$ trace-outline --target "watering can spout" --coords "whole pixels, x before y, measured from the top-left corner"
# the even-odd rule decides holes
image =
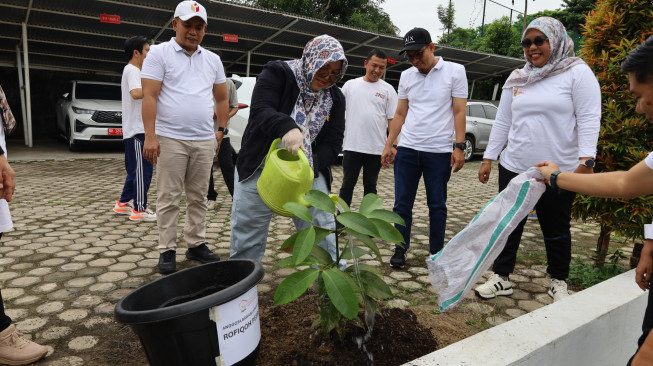
[[[290,217],[295,215],[283,209],[284,204],[290,202],[296,202],[309,207],[309,204],[303,199],[303,195],[311,189],[314,177],[313,170],[304,152],[300,149],[296,155],[294,155],[284,148],[278,148],[281,139],[277,138],[272,143],[265,160],[265,164],[257,183],[257,189],[262,200],[272,211],[280,215]]]

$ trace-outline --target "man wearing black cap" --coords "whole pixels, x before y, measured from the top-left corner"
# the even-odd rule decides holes
[[[465,112],[468,89],[465,70],[462,65],[446,61],[441,57],[434,57],[434,47],[429,32],[422,28],[414,28],[404,36],[404,46],[400,53],[413,67],[402,72],[399,84],[397,109],[389,128],[389,135],[381,158],[384,168],[394,163],[395,188],[395,202],[393,211],[401,216],[407,226],[395,225],[404,237],[404,246],[396,246],[395,252],[390,261],[391,266],[395,268],[403,268],[406,260],[406,252],[409,247],[412,221],[412,211],[420,178],[424,177],[430,221],[429,250],[430,254],[435,254],[443,248],[447,211],[446,204],[447,186],[452,166],[454,172],[460,171],[464,163]],[[392,144],[401,132],[401,138],[395,155]],[[456,143],[452,145],[452,133],[456,133]]]

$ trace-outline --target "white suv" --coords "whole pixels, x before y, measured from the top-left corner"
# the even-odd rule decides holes
[[[482,152],[486,149],[489,139],[490,134],[497,112],[497,107],[490,102],[478,101],[468,101],[466,108],[466,134],[465,139],[466,147],[464,153],[465,161],[471,161],[473,154]]]
[[[236,83],[239,106],[239,110],[229,121],[229,135],[231,144],[236,154],[240,152],[242,137],[248,122],[251,100],[253,91],[256,81],[256,77],[240,77],[236,75],[232,75],[231,79]]]
[[[57,132],[66,140],[71,151],[77,151],[81,141],[105,141],[122,142],[121,85],[116,83],[112,83],[74,80],[67,83],[57,102],[56,110]]]

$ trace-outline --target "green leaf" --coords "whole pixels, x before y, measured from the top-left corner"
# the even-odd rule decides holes
[[[347,212],[351,211],[349,206],[343,199],[336,195],[330,195],[330,196],[334,202],[335,206],[336,204],[336,209],[337,209],[341,212]]]
[[[381,209],[377,209],[372,211],[366,215],[369,218],[374,218],[383,220],[387,222],[401,224],[399,225],[405,226],[405,222],[400,216],[392,211],[385,210]]]
[[[348,259],[359,258],[370,253],[361,248],[355,245],[351,246],[349,244],[343,249],[341,257],[343,259]],[[353,252],[353,257],[352,255]]]
[[[295,233],[285,240],[281,247],[281,249],[286,249],[294,246],[299,233]]]
[[[400,232],[392,225],[385,221],[378,219],[373,218],[369,220],[376,226],[380,238],[386,240],[390,241],[397,244],[401,244],[404,243],[404,239]]]
[[[283,209],[290,212],[299,218],[312,224],[312,216],[308,208],[300,203],[294,202],[288,202],[283,205]]]
[[[341,313],[339,312],[327,296],[324,296],[320,305],[320,321],[322,329],[324,334],[327,334],[336,328],[342,317]]]
[[[313,257],[316,261],[318,263],[322,265],[328,265],[334,262],[330,254],[324,249],[318,246],[314,246],[311,251],[309,257]]]
[[[347,318],[352,319],[357,316],[359,308],[358,307],[358,300],[355,291],[352,287],[350,281],[345,277],[348,275],[336,268],[330,268],[323,272],[322,276],[327,293],[333,304],[337,308],[339,312]]]
[[[378,268],[378,267],[362,263],[359,263],[358,266],[359,271],[361,272],[363,271],[372,273],[382,278],[382,274]],[[346,269],[346,272],[351,273],[353,277],[354,276],[355,266],[351,266]]]
[[[369,236],[361,234],[353,230],[349,229],[345,229],[345,232],[355,237],[365,244],[367,247],[371,249],[376,256],[379,262],[382,262],[382,257],[379,250],[377,245],[376,244]]]
[[[320,191],[316,190],[310,190],[304,195],[304,199],[312,206],[318,209],[329,213],[334,214],[336,209],[334,204],[330,197],[326,194]]]
[[[274,303],[278,305],[282,305],[294,300],[303,294],[315,280],[318,276],[319,270],[312,268],[308,268],[301,271],[293,273],[280,283],[274,295]]]
[[[370,193],[363,198],[359,210],[360,214],[366,215],[372,211],[380,208],[383,206],[383,202],[376,194]]]
[[[283,258],[277,262],[276,266],[278,267],[293,268],[294,266],[293,262],[293,258],[292,256],[288,256],[290,257]]]
[[[314,227],[315,231],[315,235],[314,244],[318,244],[319,243],[327,237],[325,236],[327,236],[332,233],[330,230],[318,227]]]
[[[390,288],[382,278],[371,272],[365,271],[360,271],[361,281],[364,291],[368,295],[378,300],[381,300],[393,297],[392,292]]]
[[[366,217],[360,213],[352,212],[344,212],[336,217],[337,221],[346,227],[354,230],[365,235],[377,237],[379,236],[376,226]]]
[[[309,254],[314,246],[315,236],[315,230],[312,226],[308,228],[301,231],[298,236],[295,245],[293,249],[293,262],[295,266],[303,262]]]

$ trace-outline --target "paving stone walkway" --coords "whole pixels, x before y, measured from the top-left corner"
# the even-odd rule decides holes
[[[3,236],[0,247],[0,284],[7,311],[20,330],[49,349],[47,357],[39,365],[76,365],[93,364],[92,360],[75,356],[75,351],[93,348],[99,342],[98,329],[114,320],[113,313],[116,302],[134,289],[161,276],[156,270],[158,255],[156,248],[158,236],[155,223],[135,223],[111,210],[120,193],[124,177],[124,161],[116,158],[66,160],[13,161],[18,186],[11,207],[15,228]],[[399,271],[390,269],[387,264],[392,253],[393,245],[380,244],[384,263],[380,268],[397,297],[388,304],[403,307],[433,302],[433,295],[424,261],[428,253],[428,210],[426,206],[424,188],[420,185],[414,209],[414,228],[407,269]],[[478,314],[495,314],[487,319],[491,325],[503,322],[549,304],[551,300],[546,293],[548,284],[543,263],[527,267],[519,265],[512,279],[516,284],[515,294],[509,298],[487,301],[477,300],[472,295],[461,305]],[[480,163],[476,161],[465,165],[463,170],[452,175],[449,185],[447,241],[461,230],[497,191],[496,173],[487,185],[479,184],[476,175]],[[269,292],[293,270],[274,267],[276,261],[289,254],[279,251],[279,246],[294,231],[291,219],[275,216],[271,224],[267,250],[263,264],[266,274],[259,286],[259,292]],[[225,260],[229,256],[229,244],[231,199],[217,168],[215,182],[219,193],[218,208],[208,214],[207,238],[210,246]],[[392,209],[394,189],[392,170],[383,170],[379,180],[379,196],[384,199],[384,208]],[[574,222],[574,239],[595,242],[598,232],[596,227]],[[539,245],[542,239],[536,221],[528,221],[522,245]],[[185,248],[182,242],[177,252],[178,270],[197,265],[184,257]],[[341,166],[334,166],[334,192],[338,192],[342,175]],[[156,189],[153,181],[149,196],[151,208],[155,210]],[[359,183],[353,201],[360,202],[363,187]],[[182,207],[179,229],[183,227],[185,211]],[[363,258],[371,264],[379,265],[370,258]]]

